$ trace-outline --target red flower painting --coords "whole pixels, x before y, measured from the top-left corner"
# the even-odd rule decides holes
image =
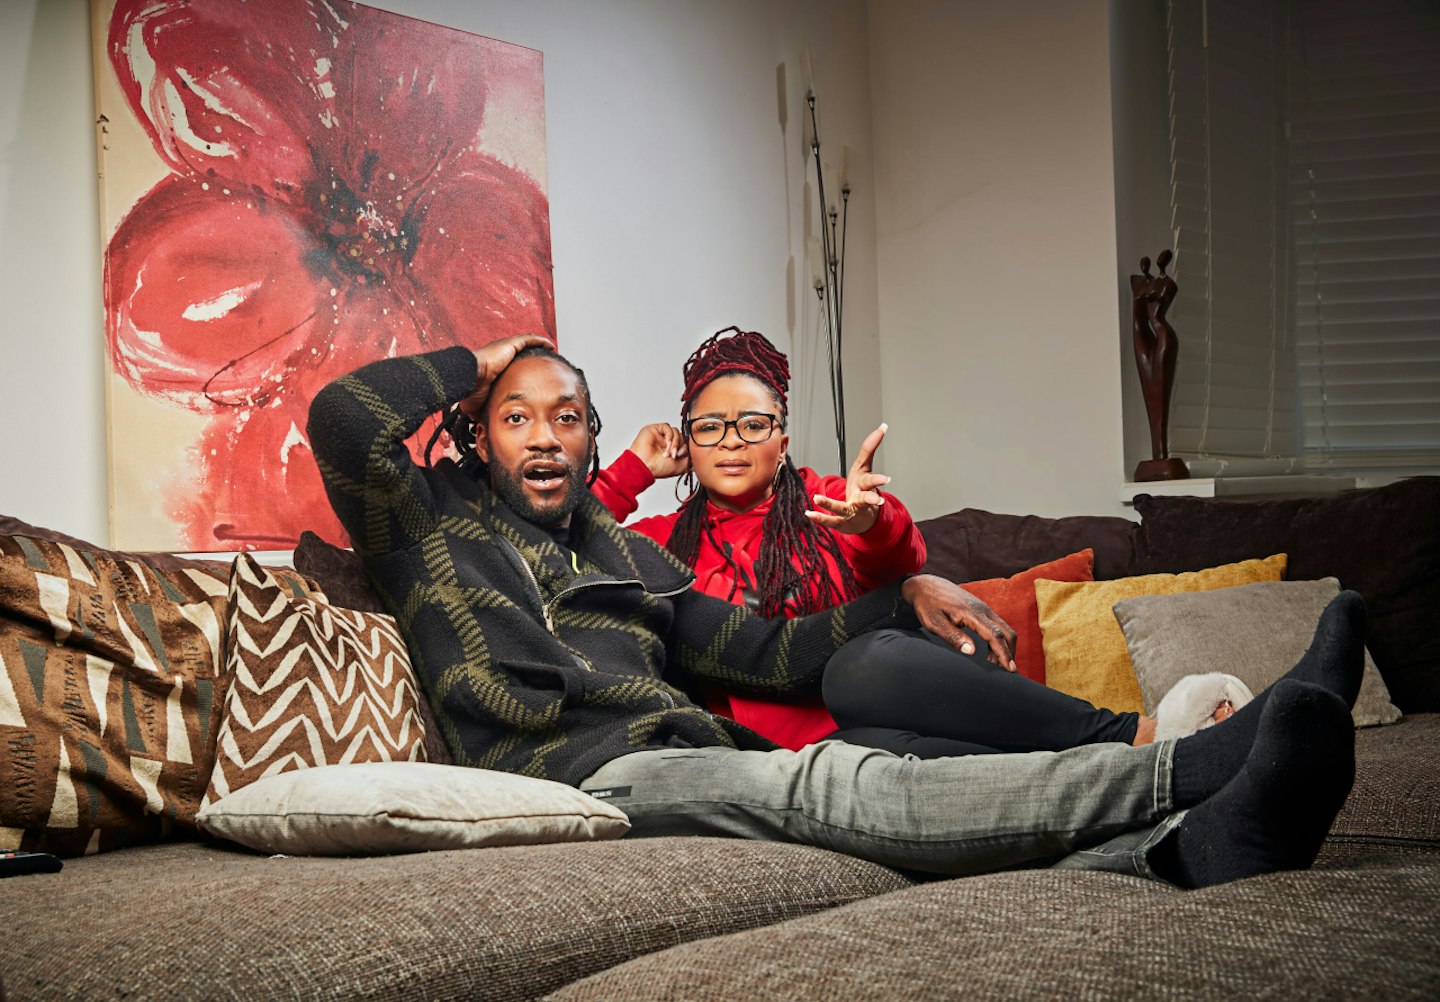
[[[504,52],[515,47],[340,0],[117,0],[107,25],[106,54],[127,104],[169,172],[126,212],[107,243],[104,274],[108,351],[113,372],[141,394],[206,417],[189,469],[146,503],[183,528],[185,545],[196,550],[287,547],[307,528],[342,541],[305,436],[307,405],[325,383],[371,360],[458,344],[474,346],[523,330],[555,335],[547,203],[543,188],[530,174],[482,150],[489,96],[529,72],[538,101],[538,52],[529,66]]]

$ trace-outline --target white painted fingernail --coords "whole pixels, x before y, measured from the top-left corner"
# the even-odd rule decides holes
[[[880,430],[888,432],[888,423],[882,422],[880,425]]]

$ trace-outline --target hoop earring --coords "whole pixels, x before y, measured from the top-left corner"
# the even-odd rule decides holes
[[[676,478],[674,489],[677,504],[682,507],[690,502],[695,496],[698,490],[693,469]],[[682,483],[688,488],[689,494],[683,499],[679,496],[680,487]]]

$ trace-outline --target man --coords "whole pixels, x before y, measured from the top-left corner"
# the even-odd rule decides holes
[[[1311,864],[1353,781],[1354,753],[1349,707],[1359,690],[1364,606],[1352,592],[1340,596],[1322,617],[1314,645],[1287,677],[1224,723],[1186,739],[1141,747],[1105,743],[1066,751],[917,761],[834,741],[786,752],[692,702],[675,682],[710,679],[759,692],[786,692],[815,684],[833,651],[866,629],[918,620],[958,645],[961,624],[994,635],[957,587],[936,577],[914,576],[822,614],[769,621],[692,589],[690,571],[651,541],[620,528],[583,485],[600,425],[583,374],[534,336],[516,336],[472,352],[461,347],[374,363],[326,387],[312,405],[308,432],[333,505],[407,639],[415,666],[456,762],[558,780],[605,797],[630,815],[633,835],[709,834],[803,842],[910,869],[957,875],[1043,863],[1135,873],[1194,887]],[[416,466],[403,442],[428,418],[452,404],[474,421],[475,465]]]

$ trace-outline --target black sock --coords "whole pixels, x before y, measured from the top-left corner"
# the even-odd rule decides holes
[[[1225,721],[1178,741],[1175,747],[1172,776],[1172,797],[1177,808],[1191,807],[1214,795],[1245,764],[1266,704],[1275,686],[1270,687]],[[1304,682],[1333,693],[1351,708],[1359,691],[1364,662],[1365,606],[1358,592],[1343,591],[1330,602],[1320,617],[1311,646],[1283,679]]]
[[[1322,612],[1310,647],[1286,677],[1313,684],[1339,695],[1351,709],[1357,699],[1362,679],[1366,622],[1366,610],[1363,598],[1358,592],[1346,590],[1339,593]]]
[[[1149,861],[1156,874],[1186,888],[1209,886],[1264,873],[1308,867],[1314,860],[1354,781],[1354,731],[1348,708],[1339,696],[1307,683],[1281,679],[1271,690],[1249,758],[1234,778],[1217,794],[1187,813],[1179,825],[1151,853]]]

